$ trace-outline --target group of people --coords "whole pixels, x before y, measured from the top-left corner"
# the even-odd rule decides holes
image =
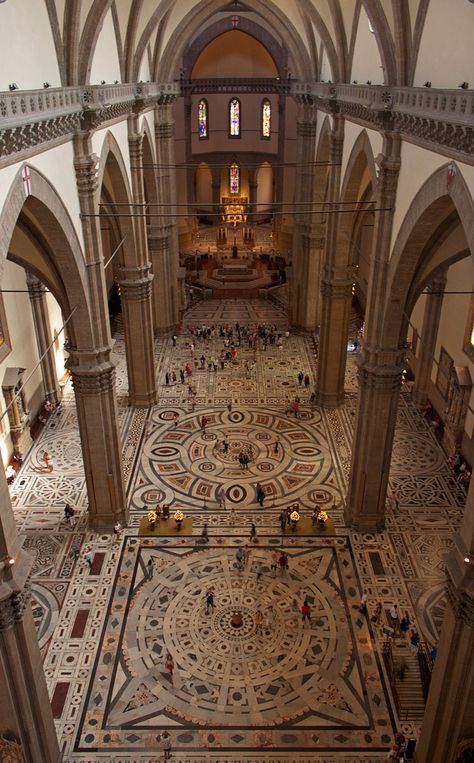
[[[461,452],[458,448],[453,458],[449,460],[453,471],[454,476],[457,482],[467,491],[470,483],[471,475],[471,471],[466,461],[463,457]]]

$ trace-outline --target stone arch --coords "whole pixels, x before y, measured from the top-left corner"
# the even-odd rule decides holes
[[[154,75],[157,81],[168,81],[174,79],[179,73],[180,61],[185,52],[187,41],[191,39],[197,34],[199,29],[203,28],[211,15],[221,10],[222,6],[220,0],[207,0],[207,2],[202,2],[190,10],[177,26],[170,37]],[[313,71],[313,66],[304,42],[296,29],[282,11],[275,4],[259,0],[250,0],[245,5],[262,17],[275,31],[277,37],[281,38],[286,49],[291,50],[295,67],[295,75],[305,81],[312,79]]]
[[[282,78],[286,75],[286,71],[288,59],[288,52],[275,38],[269,31],[251,19],[243,18],[239,20],[238,30],[252,37],[262,44],[270,55],[278,71],[280,78]],[[183,56],[183,66],[185,71],[184,75],[188,79],[199,56],[206,46],[217,37],[224,33],[229,31],[229,24],[227,18],[222,18],[204,29],[193,41]]]
[[[316,153],[316,163],[314,181],[314,198],[318,201],[325,201],[327,196],[327,186],[329,174],[329,167],[319,162],[330,162],[330,138],[332,127],[330,118],[326,115],[323,122],[320,133]]]
[[[384,312],[382,333],[384,346],[397,346],[404,340],[407,326],[407,307],[414,299],[413,286],[421,264],[426,262],[433,250],[433,243],[436,233],[442,229],[444,223],[448,225],[452,224],[453,216],[457,217],[465,235],[467,246],[474,260],[474,201],[460,169],[453,164],[445,164],[433,173],[418,191],[411,204],[400,227],[392,252],[387,277],[387,298]],[[456,172],[452,185],[448,186],[448,169],[453,166]]]
[[[77,307],[68,326],[68,335],[76,348],[90,350],[94,345],[94,339],[87,288],[87,276],[85,262],[78,236],[68,212],[59,195],[47,178],[39,170],[27,165],[22,165],[28,170],[31,193],[25,196],[25,183],[22,176],[22,169],[19,169],[12,183],[0,215],[0,266],[2,274],[7,257],[23,267],[30,269],[52,292],[66,317]],[[35,262],[11,252],[10,247],[15,228],[22,213],[26,216],[31,226],[30,232],[38,233],[41,251],[41,255]]]
[[[110,222],[117,245],[124,239],[123,244],[117,255],[117,262],[127,267],[133,266],[135,261],[134,232],[133,218],[127,216],[130,212],[135,211],[131,206],[132,198],[127,169],[119,146],[113,134],[108,131],[103,142],[98,171],[98,178],[99,200],[102,193],[107,199],[107,207],[101,207],[101,212]]]

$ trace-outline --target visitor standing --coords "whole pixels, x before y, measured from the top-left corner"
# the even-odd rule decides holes
[[[254,614],[254,620],[256,628],[256,635],[261,634],[262,634],[263,620],[263,614],[261,610],[259,609],[258,608]]]
[[[214,593],[212,589],[210,589],[206,592],[205,596],[206,600],[206,614],[210,614],[210,609],[214,610]]]
[[[309,623],[311,620],[311,608],[309,604],[307,599],[305,599],[301,607],[302,619],[303,621],[308,620]]]

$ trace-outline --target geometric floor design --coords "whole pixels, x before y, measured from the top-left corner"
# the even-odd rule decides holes
[[[191,543],[162,547],[151,539],[128,538],[123,549],[109,612],[105,623],[76,747],[77,751],[130,751],[151,748],[158,732],[172,728],[176,747],[192,755],[200,750],[203,736],[209,749],[233,748],[247,753],[262,745],[279,750],[383,750],[393,736],[383,679],[366,618],[358,614],[359,585],[347,538],[314,539],[314,547],[290,545],[288,573],[272,572],[270,548],[262,543],[251,549],[244,571],[238,571],[235,545],[202,549]],[[312,608],[312,622],[302,621],[300,606],[305,597]],[[252,616],[258,608],[266,615],[262,632],[258,633]],[[212,587],[216,606],[206,613],[205,594]],[[172,653],[176,667],[171,679],[166,669],[167,654]],[[235,629],[231,622],[234,611],[243,613],[243,625]],[[148,559],[153,559],[157,568],[151,580],[147,576]]]
[[[444,557],[460,524],[466,496],[452,476],[442,449],[406,389],[400,396],[389,489],[398,492],[398,509],[387,499],[385,531],[378,534],[355,533],[344,528],[343,514],[357,401],[356,355],[348,353],[344,403],[337,410],[310,409],[309,398],[315,378],[315,360],[309,338],[291,334],[280,349],[239,347],[236,362],[214,371],[200,368],[200,357],[219,359],[223,339],[196,342],[195,357],[191,354],[189,326],[270,323],[286,331],[285,316],[267,302],[226,300],[199,303],[188,314],[176,348],[168,336],[158,338],[154,349],[160,402],[150,411],[128,408],[125,347],[119,333],[114,349],[124,473],[131,521],[121,540],[88,530],[86,492],[73,392],[67,384],[61,415],[52,417],[31,449],[10,490],[15,519],[26,549],[33,555],[33,610],[61,748],[67,761],[128,763],[161,760],[162,742],[156,739],[165,728],[170,729],[174,761],[236,763],[302,762],[335,763],[380,763],[385,760],[395,728],[416,736],[417,726],[396,719],[381,662],[382,633],[354,609],[362,591],[367,592],[369,611],[380,601],[385,615],[394,602],[408,614],[425,641],[436,644],[445,608]],[[315,501],[328,511],[337,531],[335,537],[280,537],[280,508],[297,499],[307,516]],[[144,507],[159,501],[181,509],[193,520],[193,536],[136,539]],[[251,522],[256,524],[258,541],[242,574],[235,568],[235,550],[248,543]],[[289,576],[274,578],[270,567],[271,551],[284,545],[290,557]],[[194,360],[192,383],[196,388],[195,410],[190,407],[187,385],[179,383],[179,368]],[[254,457],[246,473],[241,471],[237,456],[243,445],[252,445]],[[78,523],[72,530],[62,519],[66,501],[77,507]],[[314,611],[311,625],[301,622],[299,608],[306,595]],[[287,397],[301,396],[300,418],[285,413]],[[204,613],[204,593],[213,586],[216,606],[210,616]],[[54,455],[53,473],[40,473],[43,449]],[[256,633],[252,617],[258,605],[266,615],[262,635]],[[165,650],[172,653],[176,666],[172,682],[164,664]],[[236,605],[244,618],[238,633],[229,623]],[[261,482],[266,495],[262,510],[255,501],[255,482]],[[219,508],[216,492],[221,484],[226,489],[226,508]],[[199,544],[203,524],[209,525],[210,547]],[[143,572],[150,555],[156,562],[152,581]],[[298,371],[310,374],[310,388],[299,387]],[[91,548],[95,564],[90,572],[82,557]],[[165,372],[177,373],[178,383],[165,386]],[[205,433],[199,428],[202,414],[209,418]],[[221,444],[226,435],[230,447],[226,454]],[[73,545],[81,548],[79,559],[74,558]],[[277,436],[282,446],[274,453]]]

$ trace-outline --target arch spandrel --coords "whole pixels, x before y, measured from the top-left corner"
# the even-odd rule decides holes
[[[444,221],[450,219],[455,211],[463,230],[470,255],[474,263],[474,201],[460,169],[455,165],[447,163],[432,174],[420,189],[413,200],[400,228],[393,248],[388,271],[387,301],[383,318],[382,337],[386,345],[395,345],[404,340],[404,332],[406,328],[408,304],[413,284],[417,277],[421,263],[427,266],[426,255],[430,243]],[[449,168],[455,166],[455,178],[449,183],[448,176]],[[437,263],[438,269],[444,263]]]
[[[19,264],[30,269],[51,289],[58,301],[65,315],[69,315],[73,308],[77,308],[69,326],[69,334],[73,331],[76,347],[87,350],[94,346],[94,342],[87,288],[87,275],[85,262],[80,244],[71,218],[60,197],[44,175],[35,168],[28,166],[31,193],[25,197],[25,185],[20,167],[13,181],[0,214],[0,279],[2,279],[5,262],[8,256]],[[36,230],[47,243],[47,247],[42,247],[42,255],[40,259],[29,257],[20,257],[17,252],[11,252],[10,248],[16,227],[22,214],[29,222],[30,236]]]

